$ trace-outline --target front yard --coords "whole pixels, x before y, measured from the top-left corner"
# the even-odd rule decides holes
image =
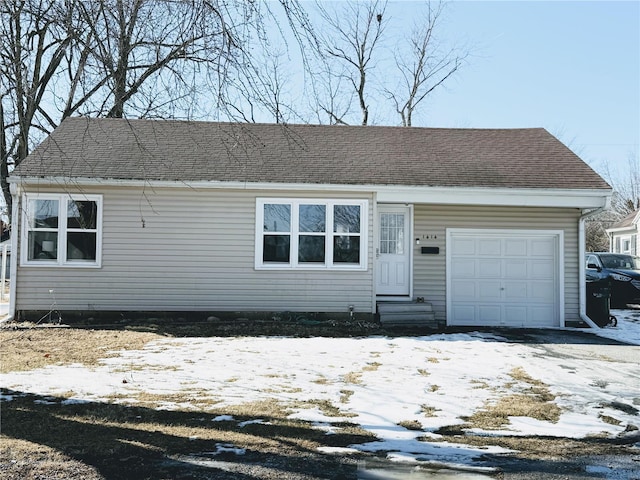
[[[2,378],[0,474],[4,478],[108,478],[234,478],[357,478],[358,464],[373,458],[428,467],[459,466],[487,475],[497,476],[504,459],[521,459],[566,468],[566,456],[637,453],[640,401],[639,346],[619,346],[623,354],[613,354],[614,342],[579,333],[567,353],[497,332],[448,333],[425,336],[372,336],[352,338],[273,336],[179,337],[127,330],[88,330],[65,328],[15,329],[0,329]],[[629,316],[615,333],[640,330],[640,318]]]

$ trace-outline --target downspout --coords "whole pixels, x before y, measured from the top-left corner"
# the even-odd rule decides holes
[[[18,238],[20,234],[20,217],[19,215],[20,189],[18,185],[14,183],[10,183],[10,190],[12,197],[12,217],[11,234],[10,238],[11,242],[10,279],[10,284],[9,309],[8,316],[2,319],[1,323],[9,322],[14,319],[16,310],[16,295],[17,273],[17,257],[19,256],[18,245]]]
[[[585,257],[586,253],[585,230],[585,223],[586,219],[608,209],[610,200],[608,196],[607,198],[605,206],[586,211],[583,212],[579,219],[578,244],[579,242],[579,315],[581,319],[592,328],[601,328],[597,324],[590,319],[586,314],[586,272]]]

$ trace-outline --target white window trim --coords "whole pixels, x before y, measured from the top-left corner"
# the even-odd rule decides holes
[[[327,270],[366,271],[368,263],[368,200],[346,199],[292,198],[274,198],[267,197],[256,199],[255,250],[255,270]],[[265,204],[285,204],[291,206],[290,253],[290,263],[263,262],[263,240],[264,208]],[[314,263],[298,263],[298,236],[307,232],[299,232],[298,211],[300,205],[322,205],[326,207],[327,217],[325,237],[325,262],[320,264]],[[360,260],[359,264],[333,263],[333,237],[340,234],[333,231],[333,208],[337,205],[352,205],[360,207],[360,232],[356,235],[360,236]]]
[[[631,254],[632,248],[632,235],[622,235],[624,236],[620,236],[620,242],[619,249],[621,251],[617,253],[630,254]],[[625,249],[625,242],[628,242],[628,249]]]
[[[31,194],[27,193],[23,197],[21,243],[22,245],[20,258],[22,267],[91,268],[100,268],[102,259],[102,224],[103,196],[96,194],[89,195],[81,194],[65,194],[45,193]],[[34,260],[28,260],[29,206],[31,200],[58,200],[58,258],[50,261]],[[97,206],[96,231],[96,261],[78,260],[67,260],[67,206],[68,200],[77,201],[95,201]]]

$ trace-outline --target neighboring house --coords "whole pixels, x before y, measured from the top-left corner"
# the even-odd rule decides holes
[[[616,253],[623,253],[633,255],[638,255],[639,251],[640,223],[640,209],[632,212],[606,230],[610,239],[610,251]]]
[[[424,319],[432,324],[561,327],[584,316],[584,217],[609,203],[611,187],[578,157],[544,129],[456,129],[204,123],[200,122],[72,118],[66,120],[15,169],[10,179],[14,200],[15,273],[12,284],[13,309],[18,317],[49,309],[54,298],[57,310],[91,313],[98,311],[317,312],[368,317],[384,302],[424,301],[435,312]]]

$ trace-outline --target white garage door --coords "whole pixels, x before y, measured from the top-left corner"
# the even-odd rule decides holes
[[[559,247],[561,243],[561,233],[546,231],[500,230],[462,230],[452,229],[447,232],[447,321],[449,325],[466,326],[560,327],[560,306],[561,292]]]

